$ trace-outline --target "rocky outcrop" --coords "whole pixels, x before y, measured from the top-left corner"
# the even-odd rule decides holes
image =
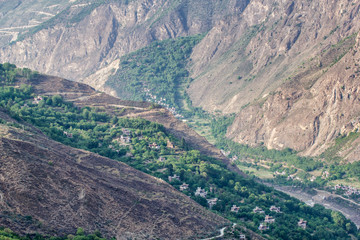
[[[191,57],[192,61],[191,69],[193,81],[188,91],[195,106],[200,106],[209,111],[219,110],[225,113],[238,113],[243,106],[254,101],[275,90],[286,81],[297,76],[303,65],[313,58],[317,60],[321,54],[335,44],[359,30],[359,3],[353,3],[346,1],[289,1],[251,0],[242,13],[224,19],[216,24],[206,36],[201,43],[196,46]],[[302,76],[303,81],[311,82],[316,81],[318,76],[313,76],[309,73]]]
[[[238,142],[253,145],[263,143],[269,148],[281,149],[288,147],[300,151],[305,155],[318,155],[333,144],[333,140],[340,135],[346,135],[359,129],[360,115],[359,81],[360,73],[359,61],[360,57],[360,35],[357,34],[332,47],[332,49],[340,48],[347,40],[352,46],[344,56],[331,66],[327,68],[313,85],[307,88],[299,85],[304,81],[301,77],[297,84],[293,82],[283,86],[266,98],[246,108],[238,114],[234,123],[228,130],[228,136]],[[356,141],[347,149],[343,149],[340,155],[350,161],[360,160],[358,141]],[[354,41],[349,40],[353,37]]]

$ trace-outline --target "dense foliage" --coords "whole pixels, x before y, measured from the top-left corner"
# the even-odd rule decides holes
[[[144,100],[155,101],[159,103],[167,104],[171,107],[181,108],[186,95],[183,90],[189,82],[188,76],[189,74],[186,68],[192,49],[204,36],[200,35],[199,36],[178,38],[155,42],[144,48],[125,56],[121,60],[120,67],[116,74],[106,83],[117,91],[119,97],[134,100]]]
[[[0,64],[0,84],[12,84],[16,77],[24,77],[28,79],[30,79],[36,76],[37,76],[38,72],[34,72],[29,69],[25,68],[21,69],[22,68],[16,68],[15,64],[5,63],[4,64]]]
[[[347,220],[342,214],[333,212],[317,205],[313,208],[278,191],[256,183],[252,180],[244,178],[226,169],[225,165],[217,160],[203,155],[195,150],[187,150],[187,145],[183,140],[174,138],[161,125],[141,119],[122,118],[110,115],[103,110],[89,107],[79,108],[63,100],[60,95],[50,96],[35,96],[28,85],[15,88],[6,86],[0,88],[0,107],[4,109],[21,124],[25,121],[38,127],[50,137],[67,145],[92,151],[119,161],[124,162],[136,168],[167,181],[169,176],[178,175],[180,180],[174,179],[170,183],[178,189],[183,182],[189,184],[189,188],[183,191],[203,206],[209,207],[207,199],[219,198],[212,210],[241,225],[261,233],[257,228],[266,215],[252,212],[255,207],[259,207],[276,219],[275,223],[269,224],[270,229],[263,232],[269,235],[271,239],[350,239],[348,233],[357,234],[357,230],[354,224]],[[206,197],[195,196],[194,192],[199,187],[208,192]],[[296,225],[301,218],[309,222],[304,230]],[[281,213],[270,212],[269,208],[274,205],[281,208]],[[239,209],[238,213],[230,212],[232,205],[237,205]]]
[[[274,179],[266,181],[272,181],[282,185],[289,185],[301,187],[307,190],[314,188],[319,188],[334,192],[334,188],[329,186],[329,182],[336,180],[342,180],[355,179],[355,181],[360,181],[360,162],[346,163],[340,163],[341,159],[336,154],[344,145],[356,139],[360,134],[355,132],[348,135],[340,136],[336,139],[335,145],[326,150],[320,157],[304,157],[300,156],[294,151],[290,149],[278,150],[269,150],[264,146],[252,147],[234,142],[225,137],[228,126],[232,124],[234,116],[227,117],[222,117],[212,118],[211,127],[212,135],[216,137],[216,146],[229,153],[230,158],[236,156],[236,160],[232,160],[239,166],[242,166],[256,170],[260,170],[274,174]],[[347,198],[350,198],[356,201],[360,201],[360,196],[355,194],[349,195],[342,195],[347,191],[335,191]],[[311,175],[312,171],[320,172],[320,176]]]

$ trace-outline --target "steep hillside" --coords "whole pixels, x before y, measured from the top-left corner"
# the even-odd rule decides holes
[[[240,112],[228,132],[228,137],[242,144],[256,145],[263,144],[269,148],[282,149],[287,147],[300,151],[305,155],[318,155],[331,145],[337,135],[356,130],[351,125],[356,125],[358,114],[356,81],[358,77],[358,62],[356,40],[359,29],[359,3],[344,1],[325,1],[321,2],[307,1],[298,2],[292,1],[275,2],[254,0],[250,2],[241,15],[219,22],[194,49],[192,56],[191,77],[195,79],[188,90],[194,106],[200,106],[209,111]],[[358,160],[357,150],[350,144],[350,151],[346,149],[339,154],[351,161]],[[330,100],[335,96],[341,101]]]
[[[348,49],[323,56],[322,53],[341,40],[359,30],[359,3],[344,1],[324,1],[320,2],[308,1],[290,1],[252,0],[241,14],[217,23],[204,39],[195,49],[192,55],[192,77],[196,80],[190,87],[189,92],[194,104],[211,111],[218,109],[224,112],[239,112],[242,106],[271,92],[284,82],[301,76],[303,85],[312,85],[321,74],[322,70],[326,70],[337,57],[342,55]],[[304,70],[302,65],[308,62],[313,59],[313,68]]]
[[[139,1],[97,1],[93,3],[86,3],[92,1],[77,1],[44,23],[23,33],[15,43],[4,47],[0,52],[0,60],[14,63],[22,67],[28,67],[41,72],[73,79],[81,80],[101,90],[105,79],[117,68],[119,57],[125,54],[146,46],[154,40],[161,40],[207,32],[222,16],[230,14],[243,8],[242,1],[236,0],[217,1],[161,0],[155,1],[147,0]]]
[[[35,129],[24,130],[0,124],[0,153],[1,164],[0,169],[1,183],[1,225],[6,226],[23,234],[39,232],[50,234],[65,234],[74,233],[77,227],[82,227],[88,232],[92,232],[99,228],[106,237],[115,236],[120,239],[139,237],[143,239],[158,238],[164,239],[185,238],[214,231],[218,225],[227,221],[207,211],[163,181],[152,177],[134,169],[122,163],[85,151],[74,149],[50,140]],[[10,121],[15,121],[1,112],[1,118]]]
[[[40,75],[35,78],[29,79],[19,79],[17,84],[27,84],[32,85],[36,94],[45,94],[50,96],[57,95],[61,95],[65,100],[70,101],[79,106],[101,107],[110,113],[125,117],[138,117],[164,125],[167,131],[180,139],[184,139],[191,149],[193,148],[198,150],[204,154],[221,160],[234,170],[242,174],[238,169],[231,167],[229,160],[222,155],[219,149],[215,147],[189,127],[183,122],[177,119],[168,111],[163,108],[153,108],[150,103],[144,102],[127,101],[116,98],[104,93],[95,91],[95,90],[87,85],[68,80],[61,78],[50,76]]]
[[[318,155],[322,153],[329,147],[334,145],[334,140],[338,137],[343,137],[352,132],[357,132],[359,128],[359,122],[360,112],[358,83],[360,70],[359,65],[359,34],[354,34],[331,46],[321,54],[320,60],[310,59],[303,64],[299,70],[299,74],[266,97],[255,102],[240,112],[232,126],[228,130],[228,137],[245,144],[255,145],[264,143],[268,148],[282,149],[288,147],[300,151],[305,155]],[[341,157],[351,162],[360,160],[359,156],[359,142],[356,138],[344,145],[339,145],[337,149],[330,154],[337,154]],[[345,53],[335,59],[328,56],[339,50]],[[322,70],[318,67],[319,63],[329,67]]]
[[[318,155],[331,145],[338,134],[348,133],[349,123],[357,117],[356,109],[343,109],[347,116],[335,121],[337,109],[327,110],[324,98],[312,107],[313,100],[293,106],[301,99],[311,99],[313,91],[329,93],[320,79],[334,79],[338,76],[358,76],[349,73],[353,66],[339,67],[344,56],[355,65],[356,56],[351,56],[349,51],[355,44],[356,34],[359,29],[359,3],[346,1],[283,1],[261,0],[193,1],[189,0],[129,1],[66,1],[58,2],[48,0],[43,10],[36,4],[21,17],[17,18],[21,22],[29,22],[35,16],[27,12],[43,12],[54,16],[46,20],[42,17],[34,28],[23,29],[15,42],[9,45],[4,45],[0,51],[0,61],[7,61],[43,72],[78,80],[111,94],[129,98],[145,98],[144,89],[148,87],[160,97],[167,97],[172,104],[188,109],[191,104],[211,112],[240,113],[228,133],[228,137],[240,143],[254,145],[263,144],[269,148],[282,149],[288,147],[302,152],[306,155]],[[195,35],[201,33],[206,35],[182,60],[178,66],[172,64],[166,71],[178,71],[164,77],[163,66],[167,58],[149,67],[149,59],[157,55],[141,55],[148,47],[133,54],[134,51],[149,46],[154,41]],[[10,16],[18,16],[26,6],[24,0],[12,3],[1,2],[2,21],[6,27],[17,27]],[[356,161],[356,151],[344,149],[339,155]],[[187,69],[191,73],[186,81],[178,80],[179,76],[188,76]],[[176,53],[158,52],[176,59]],[[159,43],[160,49],[168,43]],[[141,76],[144,69],[147,76]],[[308,116],[299,120],[299,116]]]

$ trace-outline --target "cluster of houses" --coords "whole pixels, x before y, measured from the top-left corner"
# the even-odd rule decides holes
[[[132,138],[131,137],[131,131],[129,129],[123,128],[122,129],[123,136],[122,134],[119,138],[113,140],[119,142],[120,144],[124,144],[125,145],[131,143]]]
[[[260,223],[259,227],[257,228],[261,231],[264,231],[269,229],[268,223],[269,224],[273,223],[275,222],[275,218],[269,215],[265,215],[265,217],[264,222]],[[281,213],[280,208],[281,207],[272,206],[268,209],[272,212]],[[265,214],[265,211],[257,206],[253,209],[253,211],[254,213]]]
[[[275,222],[275,218],[271,217],[273,216],[266,215],[264,221],[265,222],[260,223],[259,227],[257,228],[261,231],[268,230],[269,228],[268,224],[274,223]]]
[[[345,191],[344,195],[348,196],[353,195],[360,195],[360,190],[350,186],[345,186],[338,184],[333,188],[336,190],[341,190]]]
[[[201,188],[202,187],[198,187],[193,195],[198,196],[205,198],[206,198],[207,194],[207,192],[206,190]],[[218,198],[214,198],[210,199],[207,199],[207,202],[210,208],[217,204]],[[174,181],[172,180],[176,180],[180,181],[180,176],[179,176],[175,174],[172,176],[168,176],[169,183],[170,182]],[[181,192],[182,191],[189,189],[189,184],[184,183],[179,187]]]
[[[269,229],[269,227],[268,225],[275,222],[275,218],[269,215],[265,215],[265,217],[264,222],[260,223],[259,227],[257,228],[261,231],[264,231]],[[299,223],[298,221],[298,226],[304,229],[306,229],[307,223],[307,221],[300,219]],[[270,209],[270,211],[278,213],[281,213],[280,208],[281,207],[271,206]],[[258,213],[263,214],[266,212],[262,210],[262,209],[256,206],[253,210],[254,213]],[[232,209],[236,210],[236,206],[234,205]]]
[[[162,106],[172,113],[176,118],[184,118],[183,115],[182,115],[177,112],[175,107],[171,107],[167,102],[166,104],[166,98],[161,98],[163,97],[158,98],[157,96],[152,94],[148,88],[144,88],[143,90],[147,98],[146,99],[147,101],[156,103]]]
[[[275,222],[275,218],[274,217],[269,215],[265,215],[265,217],[264,221],[260,224],[258,228],[260,231],[264,231],[269,229],[268,225],[273,223]],[[200,188],[202,187],[198,187],[195,192],[195,196],[199,196],[205,198],[206,198],[207,194],[207,190]],[[214,198],[210,199],[206,199],[208,204],[210,209],[217,204],[218,200],[218,198]],[[300,219],[298,223],[298,226],[304,229],[306,229],[307,223],[307,221]],[[253,209],[254,214],[255,213],[260,214],[265,214],[265,211],[261,208],[257,206]],[[281,213],[280,207],[275,206],[273,205],[268,209],[272,212]],[[173,176],[169,176],[168,178],[169,182],[176,180],[180,181],[180,177],[178,175],[174,174]],[[241,208],[233,204],[230,211],[236,213],[238,213],[240,209]],[[189,184],[183,183],[180,187],[180,191],[183,191],[189,188]],[[246,239],[245,235],[241,235],[241,239]]]
[[[295,175],[289,175],[287,178],[287,180],[297,180],[301,182],[303,182],[303,180],[294,174]]]

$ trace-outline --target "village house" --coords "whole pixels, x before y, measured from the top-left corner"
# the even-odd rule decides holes
[[[302,219],[300,219],[299,223],[298,221],[298,226],[304,229],[306,229],[307,225],[306,227],[307,224],[307,221],[305,221]]]
[[[268,230],[269,228],[266,224],[262,223],[261,222],[258,228],[260,231]]]
[[[218,198],[214,198],[212,199],[208,199],[207,201],[210,208],[211,209],[215,204],[216,206],[216,204],[218,200]]]
[[[314,182],[316,180],[316,176],[312,176],[310,179],[311,182]]]
[[[206,198],[207,192],[208,191],[206,191],[200,187],[199,186],[195,192],[195,196],[200,196],[201,197]]]
[[[322,174],[322,178],[325,179],[327,179],[330,175],[331,174],[327,171],[324,171]]]
[[[69,138],[73,138],[73,134],[66,131],[63,132],[64,134],[65,135]]]
[[[151,143],[153,144],[149,144],[149,147],[155,149],[160,149],[160,147],[155,143]]]
[[[280,207],[272,206],[270,207],[270,211],[271,211],[279,213],[281,212],[280,209]]]
[[[246,236],[244,234],[240,234],[239,239],[241,239],[246,240]]]
[[[125,136],[121,135],[120,138],[120,142],[126,144],[127,144],[131,142],[131,137],[127,136]]]
[[[189,188],[189,184],[183,183],[180,187],[180,191],[183,191]]]
[[[170,182],[172,182],[172,180],[176,180],[180,181],[180,176],[176,175],[175,173],[173,176],[168,176],[169,183]]]
[[[232,162],[236,162],[234,161],[238,160],[238,158],[235,154],[230,160]]]
[[[131,131],[125,128],[122,128],[122,130],[123,134],[129,136],[131,133]]]
[[[256,206],[253,210],[254,213],[258,213],[262,214],[265,213],[262,209]]]
[[[231,208],[231,212],[239,213],[238,212],[240,208],[241,207],[238,207],[235,205],[234,204]]]
[[[272,216],[266,215],[265,218],[264,222],[267,223],[274,223],[275,221],[275,220]]]
[[[44,99],[40,96],[38,96],[34,98],[32,102],[34,104],[39,104],[40,101]]]
[[[169,140],[167,140],[167,148],[173,149],[174,147],[173,143]]]

